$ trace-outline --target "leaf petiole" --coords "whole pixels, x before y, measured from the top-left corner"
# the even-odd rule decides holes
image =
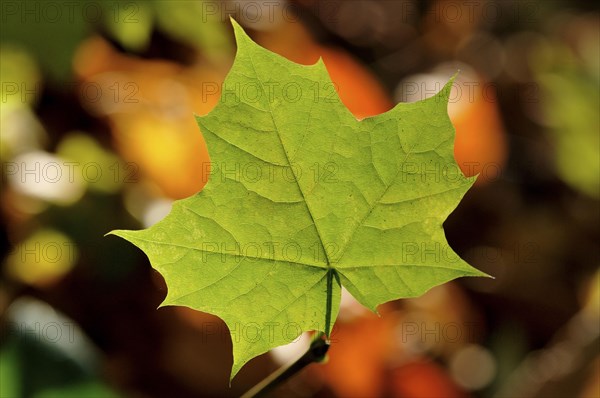
[[[304,368],[314,362],[321,362],[324,360],[330,345],[329,340],[323,332],[318,333],[305,354],[291,364],[282,367],[257,384],[245,393],[242,398],[262,397],[275,388],[299,372]]]

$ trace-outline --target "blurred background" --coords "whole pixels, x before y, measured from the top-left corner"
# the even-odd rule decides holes
[[[455,157],[465,175],[479,174],[479,179],[444,226],[452,248],[473,266],[495,276],[496,280],[462,279],[435,288],[422,297],[385,304],[378,319],[345,294],[327,364],[310,366],[273,394],[288,397],[600,397],[600,255],[599,12],[597,2],[557,0],[205,1],[2,1],[1,6],[0,95],[2,178],[1,196],[0,397],[187,397],[238,396],[280,366],[302,354],[309,336],[251,361],[228,387],[232,359],[229,331],[218,318],[181,307],[156,308],[166,294],[166,286],[141,251],[121,239],[102,236],[112,229],[137,229],[151,225],[168,213],[172,201],[194,194],[205,185],[208,153],[192,114],[206,114],[219,99],[220,85],[233,61],[235,47],[229,16],[235,17],[258,43],[298,63],[311,64],[322,56],[343,102],[359,118],[384,112],[398,102],[413,102],[434,94],[457,70],[461,70],[451,95],[449,113],[457,131]]]

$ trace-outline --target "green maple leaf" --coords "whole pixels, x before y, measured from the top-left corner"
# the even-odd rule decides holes
[[[198,194],[174,203],[170,215],[150,228],[140,231],[112,231],[142,249],[167,283],[168,293],[162,305],[180,305],[217,315],[229,326],[233,343],[232,378],[247,361],[273,348],[293,341],[302,331],[317,330],[329,334],[339,311],[341,285],[361,303],[375,312],[378,305],[394,299],[418,296],[434,286],[462,276],[485,276],[459,258],[447,244],[442,224],[475,180],[463,176],[453,158],[454,131],[446,111],[451,82],[435,97],[416,103],[398,105],[387,113],[359,121],[340,102],[321,60],[312,66],[297,65],[257,45],[233,22],[238,48],[235,62],[224,83],[221,101],[210,114],[196,118],[212,155],[212,170],[208,185]]]

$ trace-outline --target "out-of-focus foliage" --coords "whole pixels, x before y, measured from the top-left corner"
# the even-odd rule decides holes
[[[575,188],[596,198],[600,198],[600,103],[600,42],[599,38],[600,32],[597,16],[583,16],[579,17],[568,17],[563,31],[554,33],[534,51],[531,57],[532,66],[537,73],[536,77],[540,84],[542,108],[540,121],[546,125],[554,143],[557,171],[564,180]],[[560,36],[569,35],[570,41],[565,44]]]
[[[11,321],[2,326],[2,346],[0,350],[0,397],[22,397],[45,398],[55,397],[92,398],[115,398],[119,396],[97,378],[94,374],[97,358],[93,355],[93,350],[74,322],[63,315],[54,313],[47,305],[31,299],[20,299],[15,302],[13,307],[19,307],[19,314],[12,314]],[[79,354],[84,352],[90,355]]]
[[[229,54],[230,42],[217,15],[206,11],[216,7],[215,2],[210,0],[198,1],[187,1],[183,0],[169,1],[156,0],[148,1],[112,0],[101,1],[87,0],[78,0],[65,3],[52,3],[28,0],[23,2],[9,1],[3,5],[3,22],[0,28],[0,38],[3,43],[14,43],[22,46],[32,53],[53,81],[64,82],[70,80],[72,71],[71,62],[74,54],[81,41],[95,30],[102,30],[107,32],[125,48],[135,51],[144,50],[149,44],[154,26],[170,35],[203,50],[205,56],[215,61],[222,61]]]
[[[2,6],[2,24],[0,24],[0,41],[3,45],[10,44],[22,46],[32,54],[50,78],[56,81],[67,81],[71,76],[71,60],[75,51],[82,39],[90,33],[90,26],[87,22],[85,12],[87,0],[69,2],[69,6],[66,10],[64,5],[39,1],[25,1],[21,2],[13,1],[4,2]],[[100,3],[89,1],[96,8],[90,12],[92,16],[98,12]]]
[[[72,269],[75,264],[77,257],[77,253],[74,243],[66,236],[58,231],[48,230],[40,230],[20,243],[6,260],[6,271],[11,277],[24,283],[33,285],[50,283],[54,280],[63,276]],[[31,262],[31,254],[35,259]]]

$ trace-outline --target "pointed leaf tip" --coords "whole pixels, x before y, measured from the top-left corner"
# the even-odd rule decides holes
[[[439,95],[447,101],[449,101],[450,96],[452,88],[460,71],[457,71],[446,83],[442,89],[441,91],[440,89]]]

